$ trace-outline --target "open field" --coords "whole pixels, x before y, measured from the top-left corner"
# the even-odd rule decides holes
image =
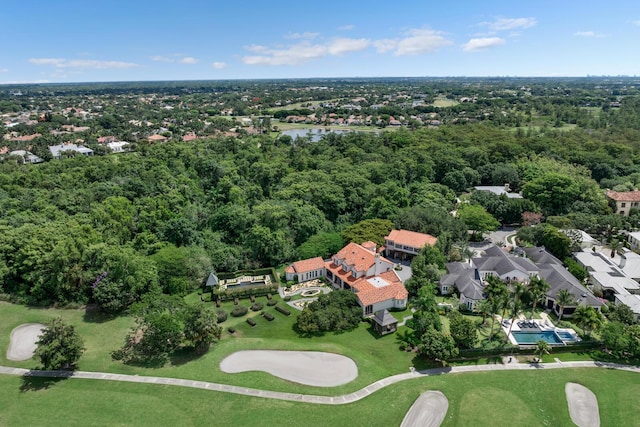
[[[434,101],[432,104],[433,106],[442,108],[451,107],[459,104],[459,102],[455,100],[449,99],[443,96],[438,96]]]
[[[549,371],[510,371],[458,374],[418,379],[395,384],[353,404],[333,406],[313,405],[256,398],[179,387],[71,379],[54,382],[35,378],[26,382],[18,377],[0,376],[0,424],[8,426],[37,425],[212,425],[248,425],[258,423],[265,426],[278,426],[284,423],[313,426],[342,425],[355,426],[398,425],[416,398],[425,390],[441,390],[450,404],[443,426],[567,426],[571,425],[564,390],[566,382],[577,382],[591,389],[598,398],[602,426],[640,426],[637,415],[640,405],[633,397],[640,395],[640,383],[637,373],[596,369],[568,369]]]

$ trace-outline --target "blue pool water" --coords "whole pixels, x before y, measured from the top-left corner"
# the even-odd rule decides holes
[[[564,331],[556,331],[557,335],[564,341],[576,341],[576,339],[574,335],[568,332]]]
[[[550,344],[563,344],[562,339],[553,331],[544,331],[540,332],[511,332],[516,341],[520,344],[535,344],[539,341],[542,340]]]

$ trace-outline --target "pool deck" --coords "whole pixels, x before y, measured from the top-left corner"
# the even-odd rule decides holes
[[[504,332],[509,335],[510,344],[522,346],[530,346],[533,344],[522,344],[517,341],[513,335],[514,332],[545,332],[549,331],[560,332],[565,332],[576,338],[573,341],[567,340],[559,336],[562,342],[563,343],[548,343],[551,345],[567,345],[568,342],[576,342],[581,340],[573,329],[563,328],[558,328],[550,321],[545,313],[541,313],[542,319],[527,319],[522,316],[517,319],[513,319],[513,325],[510,330],[512,319],[499,319]]]

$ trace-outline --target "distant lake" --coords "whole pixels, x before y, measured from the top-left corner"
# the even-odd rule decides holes
[[[311,142],[316,142],[320,140],[322,136],[326,135],[330,133],[341,134],[349,133],[350,132],[354,132],[354,130],[344,129],[346,130],[334,130],[322,128],[302,128],[298,129],[283,130],[280,135],[288,135],[294,140],[299,137],[310,137]]]

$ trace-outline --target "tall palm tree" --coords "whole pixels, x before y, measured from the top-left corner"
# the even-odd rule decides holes
[[[565,289],[561,289],[556,296],[556,304],[558,304],[560,308],[559,311],[559,320],[562,320],[563,314],[566,306],[575,303],[575,299],[571,293]]]
[[[619,240],[615,238],[611,238],[613,239],[610,239],[607,246],[609,247],[611,251],[610,256],[612,258],[614,258],[616,253],[623,247],[623,243]]]
[[[533,317],[537,303],[542,301],[548,290],[549,290],[550,286],[545,280],[537,276],[535,276],[530,280],[528,288],[532,300],[532,304],[531,319]]]
[[[483,291],[488,302],[489,306],[489,312],[492,317],[490,339],[493,339],[493,333],[495,320],[495,316],[501,311],[508,299],[508,289],[506,283],[498,277],[491,275],[487,277]]]
[[[586,336],[590,336],[592,331],[598,328],[602,324],[603,320],[602,314],[597,310],[590,306],[580,306],[574,311],[573,317],[577,324],[581,326]]]
[[[509,340],[509,336],[511,332],[515,318],[517,318],[523,310],[523,307],[522,302],[517,299],[515,299],[511,301],[510,306],[510,323],[508,332],[506,336],[506,341],[508,344]]]
[[[489,300],[485,299],[477,303],[475,307],[480,313],[482,317],[482,325],[483,327],[486,323],[486,319],[487,315],[490,311],[491,310]]]
[[[538,356],[538,361],[541,362],[544,354],[550,354],[550,347],[548,343],[547,342],[543,340],[539,340],[536,344],[536,353]]]

